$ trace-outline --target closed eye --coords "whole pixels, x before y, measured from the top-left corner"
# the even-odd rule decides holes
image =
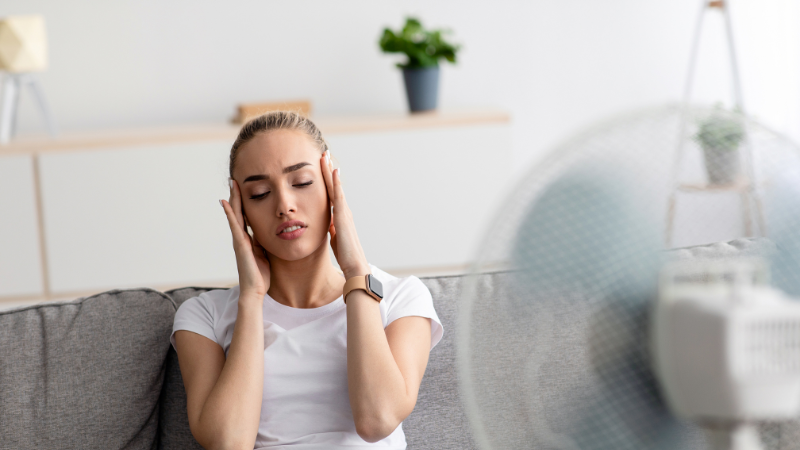
[[[251,196],[250,199],[256,200],[261,199],[267,196],[270,192],[269,191],[265,192],[266,193]],[[293,185],[295,187],[303,188],[313,184],[313,180],[310,181]]]

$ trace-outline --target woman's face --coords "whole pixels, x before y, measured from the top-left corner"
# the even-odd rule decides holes
[[[256,239],[270,255],[288,261],[294,261],[304,258],[321,249],[327,242],[327,235],[331,219],[328,195],[320,165],[320,150],[310,138],[301,131],[275,130],[259,134],[239,148],[233,175],[241,190],[244,213]]]

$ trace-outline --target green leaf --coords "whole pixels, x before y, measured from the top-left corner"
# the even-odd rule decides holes
[[[698,130],[692,137],[695,141],[705,148],[712,148],[722,150],[736,150],[745,136],[746,131],[741,113],[735,109],[731,112],[724,110],[721,105],[716,105],[713,111],[698,123]]]
[[[388,28],[384,29],[379,41],[379,46],[384,53],[404,53],[408,58],[407,62],[398,64],[398,67],[409,68],[437,67],[440,59],[444,59],[452,63],[456,63],[456,54],[460,46],[449,43],[444,39],[443,34],[451,32],[447,30],[425,30],[419,19],[408,16],[402,30],[395,32]]]

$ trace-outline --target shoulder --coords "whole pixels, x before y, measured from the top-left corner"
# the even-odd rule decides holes
[[[432,309],[432,299],[430,291],[427,287],[420,279],[415,276],[397,277],[371,265],[372,274],[380,281],[383,287],[384,296],[382,303],[382,307],[391,317],[393,312],[421,309]]]
[[[170,339],[174,347],[174,333],[180,330],[185,330],[194,332],[223,345],[224,341],[221,337],[225,335],[220,332],[225,328],[226,316],[230,316],[229,311],[238,304],[239,288],[238,286],[228,289],[217,289],[201,293],[202,294],[188,299],[181,304],[175,314],[173,325],[173,331]],[[235,318],[235,311],[233,317]]]
[[[410,316],[417,316],[431,319],[431,350],[442,338],[444,329],[434,307],[431,294],[427,286],[416,276],[396,277],[385,272],[371,265],[373,275],[383,284],[384,292],[384,298],[381,304],[381,310],[384,328],[399,318]]]
[[[381,282],[384,292],[384,300],[390,304],[395,300],[399,298],[410,297],[421,297],[428,300],[431,296],[429,289],[420,279],[415,276],[397,277],[386,272],[370,264],[373,276]]]
[[[178,308],[176,315],[176,319],[180,316],[191,316],[200,313],[217,319],[222,313],[230,302],[238,300],[238,296],[239,288],[237,286],[227,289],[216,289],[204,292],[183,302]]]

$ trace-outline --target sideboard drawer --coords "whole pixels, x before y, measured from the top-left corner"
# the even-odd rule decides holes
[[[217,199],[228,197],[227,164],[230,142],[207,141],[192,143],[41,154],[40,159],[45,232],[47,245],[51,290],[53,294],[138,286],[157,286],[177,284],[210,283],[238,279],[228,225]]]
[[[0,297],[22,297],[39,295],[43,293],[42,269],[37,220],[33,157],[28,155],[0,157]]]

